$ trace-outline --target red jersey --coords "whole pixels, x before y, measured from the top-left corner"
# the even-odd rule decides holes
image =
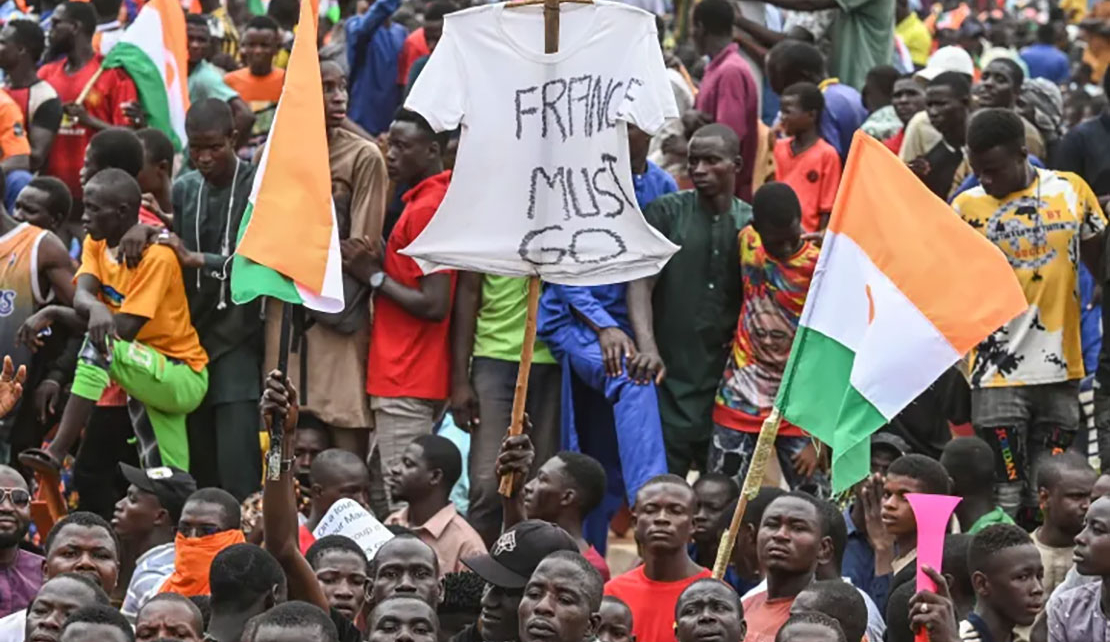
[[[68,186],[76,203],[81,201],[82,196],[79,175],[88,141],[96,132],[81,125],[64,115],[43,171],[44,174],[57,177]],[[130,121],[123,112],[123,105],[138,100],[137,90],[131,78],[121,69],[110,69],[103,72],[90,90],[83,104],[90,116],[104,121],[114,126],[129,126]],[[98,55],[72,75],[65,72],[66,59],[47,64],[39,69],[38,75],[54,88],[63,104],[74,102],[99,68],[103,58]]]
[[[685,588],[697,580],[711,576],[710,570],[704,569],[693,576],[674,582],[661,582],[647,578],[642,565],[607,582],[604,588],[604,594],[615,596],[627,604],[633,615],[633,631],[637,640],[655,642],[675,642],[674,620],[675,605],[679,596]]]

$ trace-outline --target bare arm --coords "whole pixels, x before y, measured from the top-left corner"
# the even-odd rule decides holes
[[[31,124],[29,134],[29,141],[31,149],[30,160],[30,165],[31,171],[37,171],[43,167],[48,156],[57,131]]]
[[[436,273],[419,278],[419,289],[410,288],[394,280],[387,274],[379,291],[395,301],[408,313],[425,320],[440,321],[445,320],[450,311],[451,275],[446,273]]]
[[[470,430],[476,427],[478,416],[478,400],[470,381],[469,370],[473,350],[476,319],[481,303],[482,275],[477,272],[459,272],[453,309],[451,336],[451,375],[452,389],[450,406],[456,425],[465,430]]]
[[[634,331],[637,347],[640,351],[659,352],[654,337],[652,301],[652,293],[657,277],[653,276],[636,280],[629,284],[627,295],[627,299],[630,321]]]
[[[73,280],[75,271],[71,260],[62,242],[54,234],[50,233],[41,242],[39,254],[39,270],[40,276],[54,293],[58,302],[66,306],[72,306],[75,292]]]
[[[739,27],[753,38],[757,44],[763,46],[765,51],[786,38],[785,34],[774,31],[758,23],[739,15],[735,16],[735,25]]]

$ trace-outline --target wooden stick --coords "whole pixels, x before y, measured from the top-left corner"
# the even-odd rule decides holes
[[[543,0],[544,33],[545,53],[554,53],[558,51],[559,41],[560,15],[559,0]]]
[[[536,276],[529,277],[527,300],[527,310],[526,321],[517,380],[515,387],[510,426],[508,430],[508,436],[522,435],[530,369],[532,365],[536,330],[540,289],[540,278]],[[499,493],[505,497],[511,497],[518,482],[515,475],[505,475],[500,478]]]
[[[713,569],[712,576],[717,579],[721,579],[726,571],[736,539],[739,528],[748,502],[757,495],[764,480],[766,466],[770,457],[775,453],[775,443],[781,422],[781,415],[777,407],[773,409],[762,425],[737,506],[728,529],[722,535]]]
[[[84,87],[75,101],[75,104],[82,105],[92,88],[102,74],[104,70],[103,66],[100,66]]]

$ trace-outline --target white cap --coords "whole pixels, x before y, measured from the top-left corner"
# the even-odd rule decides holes
[[[930,81],[941,73],[952,71],[964,74],[970,78],[974,77],[974,64],[969,53],[961,47],[955,46],[947,46],[939,49],[929,58],[926,67],[915,74],[916,77],[926,81]]]

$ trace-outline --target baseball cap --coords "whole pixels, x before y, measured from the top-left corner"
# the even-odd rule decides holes
[[[892,448],[898,452],[899,456],[907,454],[912,451],[907,442],[900,437],[894,434],[882,432],[872,433],[870,441],[873,449],[876,446],[884,446]]]
[[[163,508],[167,510],[175,523],[179,517],[186,501],[191,494],[197,490],[197,485],[193,477],[188,473],[179,469],[165,466],[142,469],[121,462],[118,467],[126,480],[140,489],[156,496]]]
[[[929,81],[944,72],[954,71],[964,74],[970,78],[974,76],[974,64],[969,53],[961,47],[955,46],[947,46],[939,49],[929,58],[925,67],[916,73],[914,77]]]
[[[562,550],[578,552],[578,548],[572,537],[562,528],[552,523],[540,520],[526,520],[519,523],[499,537],[488,553],[462,560],[464,564],[488,583],[504,589],[522,589],[539,563],[551,553]]]

